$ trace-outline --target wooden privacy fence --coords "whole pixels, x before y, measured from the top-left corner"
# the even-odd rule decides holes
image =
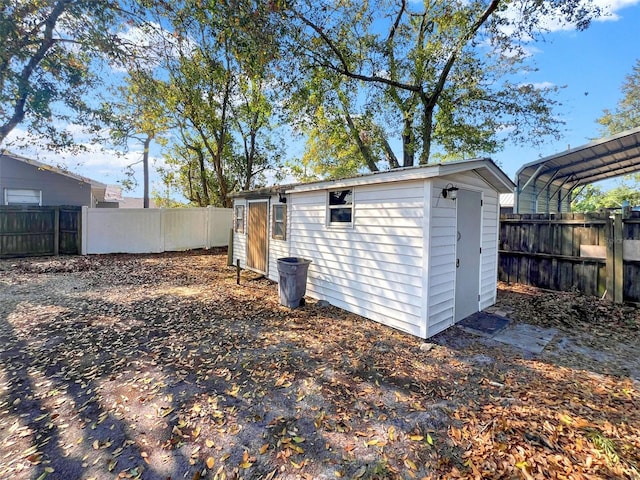
[[[588,295],[606,296],[614,301],[640,302],[640,212],[628,212],[624,215],[604,213],[580,214],[513,214],[501,215],[500,229],[499,268],[498,276],[501,281],[525,284],[548,289],[566,291],[574,289]]]
[[[81,207],[70,206],[52,207],[46,207],[0,206],[0,258],[7,258],[23,256],[53,255],[64,254],[80,254],[80,249]]]

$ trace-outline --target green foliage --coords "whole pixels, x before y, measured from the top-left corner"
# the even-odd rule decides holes
[[[278,166],[283,153],[281,143],[274,138],[273,107],[276,100],[269,64],[277,52],[272,46],[274,32],[265,23],[267,5],[256,6],[251,2],[204,2],[186,0],[175,5],[162,5],[157,13],[171,23],[176,40],[163,65],[169,76],[168,87],[164,95],[168,111],[172,114],[178,135],[172,150],[167,154],[167,160],[174,170],[171,177],[165,177],[181,188],[188,199],[195,204],[230,206],[229,193],[236,189],[247,189],[259,185],[265,172]]]
[[[351,0],[331,1],[301,0],[283,5],[280,15],[288,27],[288,50],[292,52],[291,83],[299,85],[304,75],[302,99],[311,98],[324,106],[325,121],[317,123],[311,139],[315,147],[307,152],[308,161],[320,165],[319,172],[336,171],[322,158],[327,144],[344,153],[347,171],[358,165],[374,170],[386,165],[390,168],[428,163],[434,151],[437,159],[459,158],[496,152],[507,137],[499,132],[508,132],[509,140],[536,145],[546,136],[559,134],[562,124],[554,113],[556,87],[535,86],[521,79],[521,72],[531,69],[529,57],[525,49],[528,41],[541,35],[541,24],[546,16],[554,15],[585,29],[595,9],[589,2],[569,1],[509,2],[494,0],[415,2],[376,0],[365,2]],[[389,155],[390,135],[402,143],[402,160]],[[377,136],[370,144],[358,141],[362,136],[364,125],[377,125],[376,129],[365,132]],[[314,119],[319,109],[300,109],[295,113]],[[349,115],[366,121],[354,125],[347,121]],[[324,128],[328,122],[336,121],[335,128]]]
[[[615,187],[607,191],[603,190],[600,186],[589,184],[585,188],[572,203],[572,211],[579,212],[592,212],[602,209],[621,208],[624,202],[628,202],[629,206],[636,206],[640,205],[640,183],[636,175],[635,177],[626,177]]]
[[[0,127],[0,144],[4,144],[8,135],[17,125],[22,125],[29,134],[45,138],[49,143],[40,146],[56,149],[78,147],[73,137],[61,125],[71,122],[89,126],[92,122],[94,112],[88,94],[103,82],[93,67],[106,61],[118,62],[125,50],[124,45],[117,35],[118,26],[123,24],[123,13],[126,2],[117,2],[106,0],[61,0],[44,2],[33,0],[5,0],[0,11]]]
[[[595,448],[605,455],[610,465],[616,465],[620,460],[617,450],[615,441],[604,434],[604,433],[597,429],[589,429],[585,435],[593,444]]]
[[[621,90],[623,95],[615,110],[611,110],[605,109],[602,116],[596,120],[603,127],[602,131],[604,135],[613,135],[629,129],[640,127],[640,59],[638,59],[632,69],[632,73],[626,76]]]
[[[122,185],[129,189],[135,187],[137,183],[133,166],[139,163],[143,163],[143,183],[144,187],[143,200],[144,209],[149,207],[149,179],[150,145],[154,141],[163,146],[168,141],[164,135],[172,127],[170,117],[166,110],[165,95],[167,91],[166,83],[154,78],[151,71],[145,70],[132,63],[131,69],[125,79],[125,83],[116,89],[116,96],[119,100],[104,104],[100,115],[108,126],[111,142],[122,148],[125,152],[129,150],[131,140],[143,145],[143,151],[141,159],[126,167],[125,172],[126,177]]]

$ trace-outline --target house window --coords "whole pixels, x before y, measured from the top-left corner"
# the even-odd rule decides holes
[[[235,206],[234,219],[234,229],[236,233],[244,233],[244,217],[245,207],[246,206],[242,205]]]
[[[274,204],[272,212],[272,238],[280,240],[286,240],[286,204]]]
[[[42,202],[42,194],[41,190],[27,189],[14,189],[6,188],[4,191],[4,205],[18,205],[41,206]]]
[[[353,191],[350,189],[344,189],[346,190],[330,191],[328,195],[329,225],[348,225],[352,224],[353,216]]]

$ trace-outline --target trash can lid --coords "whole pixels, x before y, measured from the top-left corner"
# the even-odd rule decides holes
[[[312,261],[301,257],[281,257],[283,258],[278,258],[277,261],[280,262],[290,264],[297,264],[312,263]]]

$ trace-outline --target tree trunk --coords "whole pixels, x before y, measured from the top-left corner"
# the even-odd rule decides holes
[[[143,160],[143,208],[149,208],[149,147],[151,142],[153,138],[153,134],[148,134],[144,141]]]
[[[42,40],[38,48],[26,64],[17,79],[18,86],[12,112],[5,124],[0,126],[0,146],[12,130],[23,121],[26,113],[25,109],[30,89],[30,81],[35,69],[43,60],[50,49],[54,46],[55,42],[53,35],[56,24],[59,18],[71,2],[70,0],[63,0],[56,3],[49,16],[45,19],[44,23],[45,27]]]
[[[187,145],[187,149],[188,148],[196,154],[198,158],[199,179],[202,191],[202,196],[198,196],[198,200],[199,206],[205,206],[209,205],[210,199],[207,180],[206,175],[206,169],[204,155],[201,149],[197,146],[191,145]]]
[[[399,168],[400,166],[397,158],[391,147],[387,138],[382,138],[381,140],[386,157],[388,162],[391,169]]]
[[[364,159],[367,166],[371,172],[375,172],[379,171],[374,158],[368,145],[365,144],[361,137],[361,131],[356,125],[348,111],[347,111],[345,107],[345,115],[351,136],[355,140],[360,152]]]
[[[428,164],[430,156],[430,151],[432,138],[433,128],[433,108],[425,104],[423,121],[422,130],[422,150],[420,154],[419,164],[424,165]]]
[[[414,165],[415,155],[415,139],[412,128],[413,124],[413,115],[405,115],[404,122],[403,120],[404,126],[402,135],[403,153],[403,167],[410,167]]]

